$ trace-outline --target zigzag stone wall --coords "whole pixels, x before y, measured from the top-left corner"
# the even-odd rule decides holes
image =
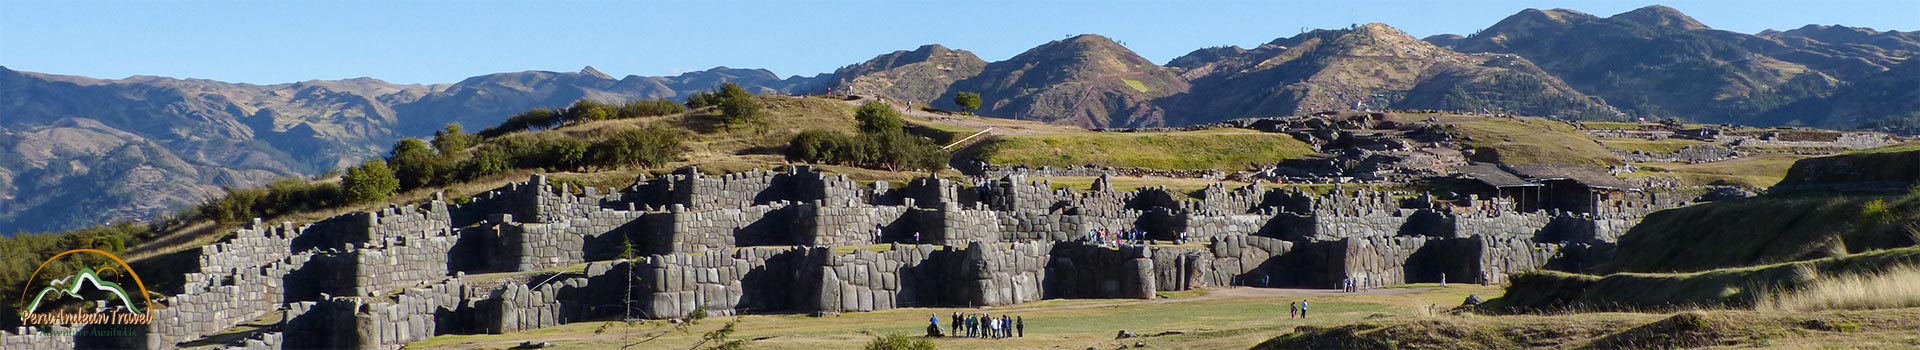
[[[859,312],[905,307],[1010,305],[1050,298],[1151,298],[1154,292],[1223,286],[1334,288],[1347,277],[1375,287],[1410,282],[1503,282],[1506,273],[1542,268],[1578,269],[1604,261],[1618,236],[1640,220],[1636,214],[1675,204],[1670,197],[1625,198],[1588,214],[1513,211],[1510,203],[1473,198],[1462,206],[1397,193],[1337,189],[1329,196],[1249,186],[1210,185],[1189,199],[1160,187],[1116,192],[1104,176],[1088,192],[1052,188],[1051,182],[1015,177],[969,185],[946,179],[917,179],[896,190],[881,182],[868,186],[803,167],[781,172],[760,171],[714,176],[687,169],[653,179],[642,177],[622,192],[550,184],[543,175],[476,195],[459,206],[443,199],[344,215],[301,226],[253,224],[218,243],[184,253],[194,265],[169,286],[149,333],[118,345],[162,349],[227,330],[241,322],[284,311],[281,326],[217,348],[392,348],[437,334],[503,333],[608,317],[676,318],[701,309],[717,316],[747,312]],[[1186,234],[1194,243],[1176,246],[1101,245],[1091,242],[1090,232],[1119,233],[1139,229],[1162,243]],[[51,337],[18,335],[45,330],[26,329],[0,335],[9,348],[102,347]],[[623,243],[633,245],[637,258],[621,261]],[[838,254],[834,247],[858,247]]]

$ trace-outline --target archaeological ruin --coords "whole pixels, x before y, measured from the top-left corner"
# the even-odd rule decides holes
[[[827,314],[911,307],[966,307],[1016,304],[1054,298],[1153,298],[1156,292],[1222,286],[1334,288],[1350,277],[1370,287],[1422,282],[1501,283],[1507,273],[1538,269],[1578,270],[1607,260],[1617,238],[1647,213],[1689,200],[1611,187],[1561,184],[1570,178],[1528,178],[1514,170],[1482,169],[1490,186],[1516,190],[1454,199],[1335,186],[1325,193],[1264,187],[1215,185],[1190,194],[1152,187],[1120,192],[1104,176],[1089,189],[1057,189],[1049,181],[1016,175],[975,183],[928,177],[899,186],[885,182],[865,184],[798,165],[785,170],[706,175],[691,167],[613,191],[569,186],[540,175],[468,198],[435,198],[429,202],[338,216],[308,224],[254,222],[219,242],[168,257],[188,270],[177,281],[153,283],[166,295],[144,334],[112,344],[75,343],[76,337],[34,336],[59,329],[19,328],[5,334],[0,346],[9,349],[209,346],[234,349],[351,348],[391,349],[435,335],[509,332],[591,320],[767,313]],[[211,338],[255,319],[277,324],[238,337]],[[1113,242],[1119,232],[1144,231],[1141,242]]]

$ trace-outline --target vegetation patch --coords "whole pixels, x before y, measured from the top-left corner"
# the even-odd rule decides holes
[[[1497,162],[1512,164],[1548,164],[1601,166],[1625,164],[1619,157],[1582,132],[1563,122],[1534,118],[1484,117],[1453,116],[1441,119],[1453,130],[1465,136],[1464,145],[1474,148],[1476,161]]]
[[[1169,170],[1238,170],[1261,164],[1271,164],[1282,160],[1300,158],[1313,153],[1312,146],[1286,135],[1239,129],[1212,129],[1197,131],[1122,133],[1117,132],[997,136],[973,147],[971,157],[991,164],[1064,167],[1069,166],[1093,166]]]

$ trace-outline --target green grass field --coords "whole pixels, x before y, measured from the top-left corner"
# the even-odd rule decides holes
[[[1456,285],[1444,288],[1426,284],[1365,294],[1343,294],[1320,291],[1229,289],[1200,293],[1176,293],[1174,298],[1147,301],[1106,299],[1058,300],[984,309],[914,308],[838,314],[818,318],[801,315],[759,315],[710,318],[691,328],[691,333],[674,333],[638,347],[653,349],[686,349],[698,340],[700,334],[720,327],[729,320],[739,320],[737,339],[753,339],[748,344],[751,349],[854,349],[878,334],[896,333],[921,336],[928,314],[940,315],[943,325],[954,311],[1021,316],[1026,322],[1027,337],[1008,339],[935,339],[940,349],[1066,348],[1079,350],[1091,346],[1105,349],[1140,341],[1161,349],[1245,349],[1301,325],[1334,325],[1373,319],[1423,319],[1427,304],[1456,305],[1469,294],[1487,296],[1500,294],[1498,286]],[[607,322],[590,322],[498,335],[461,335],[441,336],[408,345],[408,349],[507,348],[524,341],[548,341],[563,349],[594,349],[619,348],[623,337],[669,329],[667,322],[651,321],[632,327],[616,323],[596,335],[595,330]],[[1312,302],[1310,320],[1288,320],[1288,302],[1303,299]],[[1114,334],[1122,329],[1150,337],[1115,341]]]
[[[1686,185],[1700,186],[1707,185],[1737,185],[1752,188],[1767,188],[1782,181],[1794,162],[1805,157],[1795,155],[1758,155],[1725,161],[1695,164],[1681,163],[1634,163],[1641,170],[1625,176],[1653,176],[1662,175],[1678,177]]]
[[[1553,164],[1601,166],[1624,164],[1621,159],[1596,141],[1570,125],[1546,119],[1460,116],[1440,116],[1441,121],[1450,125],[1470,139],[1462,142],[1476,150],[1476,160],[1514,164]]]
[[[1313,153],[1311,146],[1286,135],[1236,129],[1214,129],[1199,131],[1124,133],[1076,133],[997,136],[978,145],[974,157],[995,164],[1023,164],[1033,166],[1070,166],[1089,165],[1172,170],[1216,170],[1229,171],[1245,169],[1254,164],[1271,164],[1282,160],[1299,158]]]

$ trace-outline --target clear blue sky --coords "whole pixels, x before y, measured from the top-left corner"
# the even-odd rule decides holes
[[[1565,2],[1497,0],[1451,1],[1417,0],[1379,1],[1346,0],[1227,2],[1147,1],[1063,1],[607,2],[595,1],[515,2],[337,1],[284,4],[279,1],[157,1],[123,2],[0,0],[0,64],[13,69],[108,78],[144,75],[203,78],[236,82],[273,83],[368,76],[401,83],[439,83],[487,73],[529,70],[573,71],[589,64],[612,75],[667,75],[719,66],[769,69],[783,76],[822,73],[887,52],[933,43],[972,51],[989,61],[1005,59],[1039,44],[1072,34],[1095,33],[1115,38],[1147,58],[1161,63],[1197,48],[1224,45],[1250,46],[1299,33],[1302,28],[1341,28],[1353,23],[1383,22],[1418,36],[1477,31],[1525,8],[1568,8],[1604,17],[1655,3],[1638,1]],[[1920,1],[1849,1],[1709,0],[1666,3],[1716,28],[1748,33],[1813,24],[1840,24],[1906,31],[1920,29]]]

